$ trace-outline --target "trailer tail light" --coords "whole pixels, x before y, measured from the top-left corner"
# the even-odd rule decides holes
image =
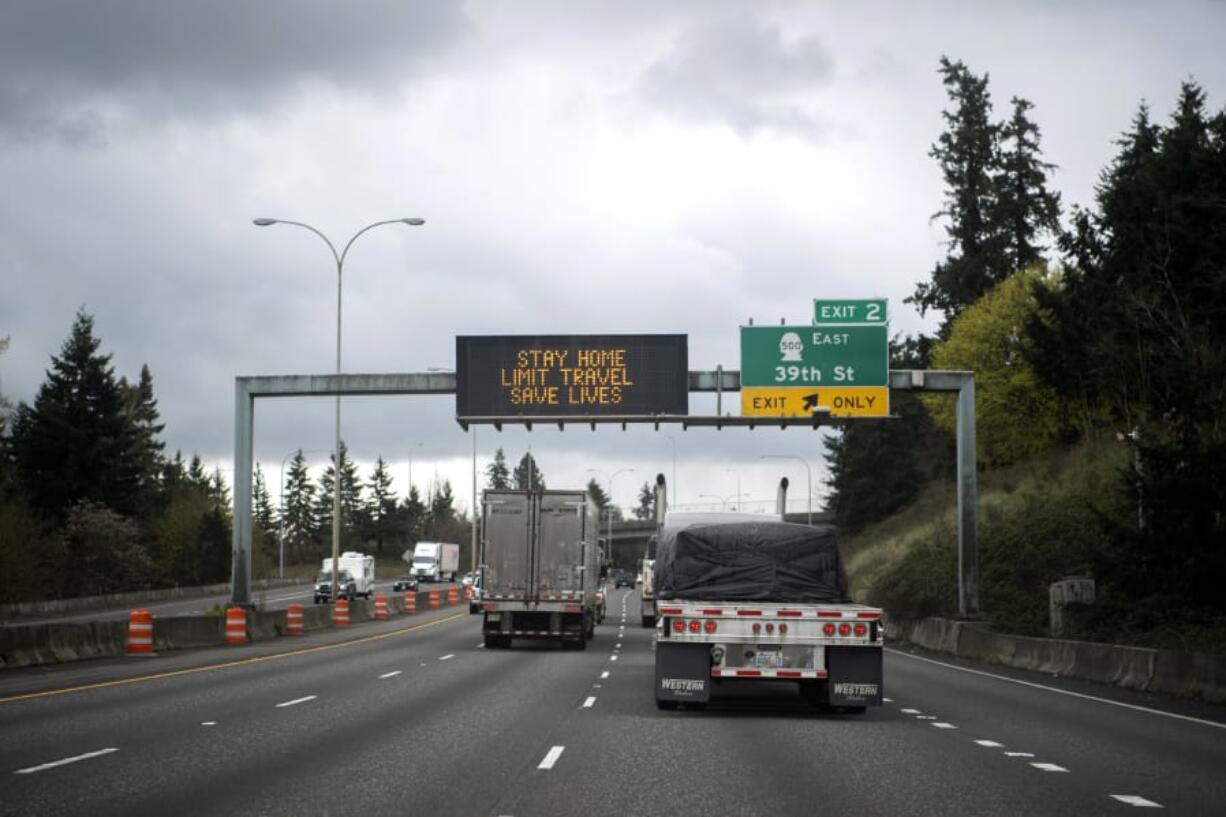
[[[674,632],[679,633],[685,633],[685,624],[684,620],[680,619],[673,619],[672,625]]]
[[[691,633],[698,633],[702,630],[702,625],[700,621],[695,619],[690,621],[688,626]]]
[[[681,615],[683,611],[681,608],[665,607],[661,607],[659,611],[661,615]]]
[[[706,633],[711,634],[715,633],[717,628],[716,620],[711,619],[707,619],[703,624],[703,628]]]
[[[836,626],[831,623],[826,623],[823,627],[823,632],[826,636],[831,637],[835,635],[836,630]]]
[[[755,634],[759,634],[761,630],[761,624],[758,622],[754,622],[752,626],[752,632]]]
[[[778,627],[780,634],[786,634],[788,629],[786,623],[780,623]]]
[[[772,623],[766,623],[766,632],[769,634],[773,634],[775,629],[774,624]]]
[[[851,631],[851,624],[843,623],[838,626],[838,631],[840,636],[846,636],[850,635]]]
[[[854,631],[856,636],[865,636],[867,632],[867,626],[863,623],[856,623],[854,626]]]
[[[879,612],[859,612],[857,615],[858,618],[865,619],[879,619],[881,615]]]

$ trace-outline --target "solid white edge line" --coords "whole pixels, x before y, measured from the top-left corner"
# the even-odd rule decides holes
[[[1226,730],[1226,723],[1222,723],[1118,701],[1013,678],[983,671],[959,666],[912,654],[893,648],[885,648],[887,652],[963,672],[987,677],[1020,685],[1135,710],[1201,724]]]
[[[385,673],[378,676],[379,679],[385,679],[396,676],[402,673],[401,669]]]
[[[554,745],[548,752],[538,765],[537,769],[552,769],[566,747],[559,745]]]
[[[21,769],[14,771],[14,774],[29,774],[45,770],[108,754],[119,751],[117,747],[110,747],[99,750],[34,766]]]
[[[313,700],[317,698],[314,694],[296,699],[279,703],[275,706],[278,708],[288,707]]]
[[[1113,799],[1126,804],[1137,807],[1158,808],[1163,808],[1162,805],[1137,795],[1114,795],[1108,795]]]
[[[596,700],[596,696],[590,696],[585,699],[583,704],[583,708],[592,708]]]
[[[454,654],[448,654],[443,656],[438,660],[443,661],[448,660],[455,657]]]

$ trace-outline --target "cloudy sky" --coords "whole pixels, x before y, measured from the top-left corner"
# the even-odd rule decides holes
[[[345,263],[344,370],[352,372],[406,372],[453,366],[456,333],[679,332],[689,334],[690,369],[738,368],[738,326],[747,321],[806,323],[814,297],[888,297],[893,332],[928,331],[936,324],[902,303],[941,255],[940,174],[926,152],[942,128],[943,91],[935,70],[942,53],[989,74],[999,117],[1013,94],[1030,98],[1065,203],[1090,203],[1096,177],[1142,99],[1164,120],[1182,79],[1204,84],[1214,110],[1226,103],[1226,4],[1219,2],[942,3],[698,2],[251,2],[0,0],[0,334],[12,340],[0,363],[0,391],[12,401],[32,399],[81,306],[90,312],[118,373],[134,378],[144,362],[151,366],[168,446],[227,467],[232,460],[234,378],[238,375],[331,372],[335,356],[336,272],[324,244],[301,228],[251,226],[258,215],[309,222],[341,243],[372,220],[425,217],[425,227],[383,227],[362,237]],[[805,505],[802,464],[758,459],[763,453],[803,456],[821,480],[821,435],[804,431],[484,430],[476,436],[482,468],[499,445],[515,460],[531,445],[551,487],[581,486],[592,474],[633,468],[615,481],[616,501],[629,506],[641,482],[674,468],[681,503],[714,502],[701,494],[767,500],[780,473],[793,479],[797,510]],[[365,470],[378,454],[392,462],[400,491],[412,480],[451,479],[462,498],[470,491],[472,438],[455,424],[452,398],[347,399],[343,434]],[[318,398],[258,405],[255,452],[272,486],[286,454],[301,446],[318,463],[332,444],[332,402]],[[693,413],[713,412],[710,399],[693,397]]]

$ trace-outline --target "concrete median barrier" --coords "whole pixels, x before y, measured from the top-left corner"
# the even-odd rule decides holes
[[[1226,703],[1226,656],[1077,641],[1020,636],[993,632],[979,623],[931,618],[913,621],[890,619],[889,632],[892,638],[931,650],[961,657],[1054,675],[1083,679],[1138,690],[1198,698],[1215,703]]]
[[[127,649],[129,620],[48,623],[0,627],[0,669],[75,661],[93,658],[124,655]],[[155,654],[176,650],[220,646],[226,644],[226,619],[222,616],[153,616],[153,647]],[[246,625],[249,642],[266,641],[287,635],[287,610],[256,610],[247,612]],[[332,605],[310,605],[303,608],[302,625],[305,633],[334,629]],[[374,600],[359,599],[350,604],[349,621],[354,624],[376,620]],[[387,599],[389,609],[400,615],[405,608],[405,593]],[[414,594],[418,609],[425,609],[426,593]]]

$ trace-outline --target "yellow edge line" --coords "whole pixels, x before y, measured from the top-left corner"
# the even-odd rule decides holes
[[[73,687],[22,694],[0,698],[0,704],[36,698],[53,696],[162,679],[248,665],[351,646],[398,636],[434,626],[467,616],[467,614],[458,613],[438,620],[390,632],[338,643],[307,648],[271,655],[255,657],[234,661],[123,679]]]

